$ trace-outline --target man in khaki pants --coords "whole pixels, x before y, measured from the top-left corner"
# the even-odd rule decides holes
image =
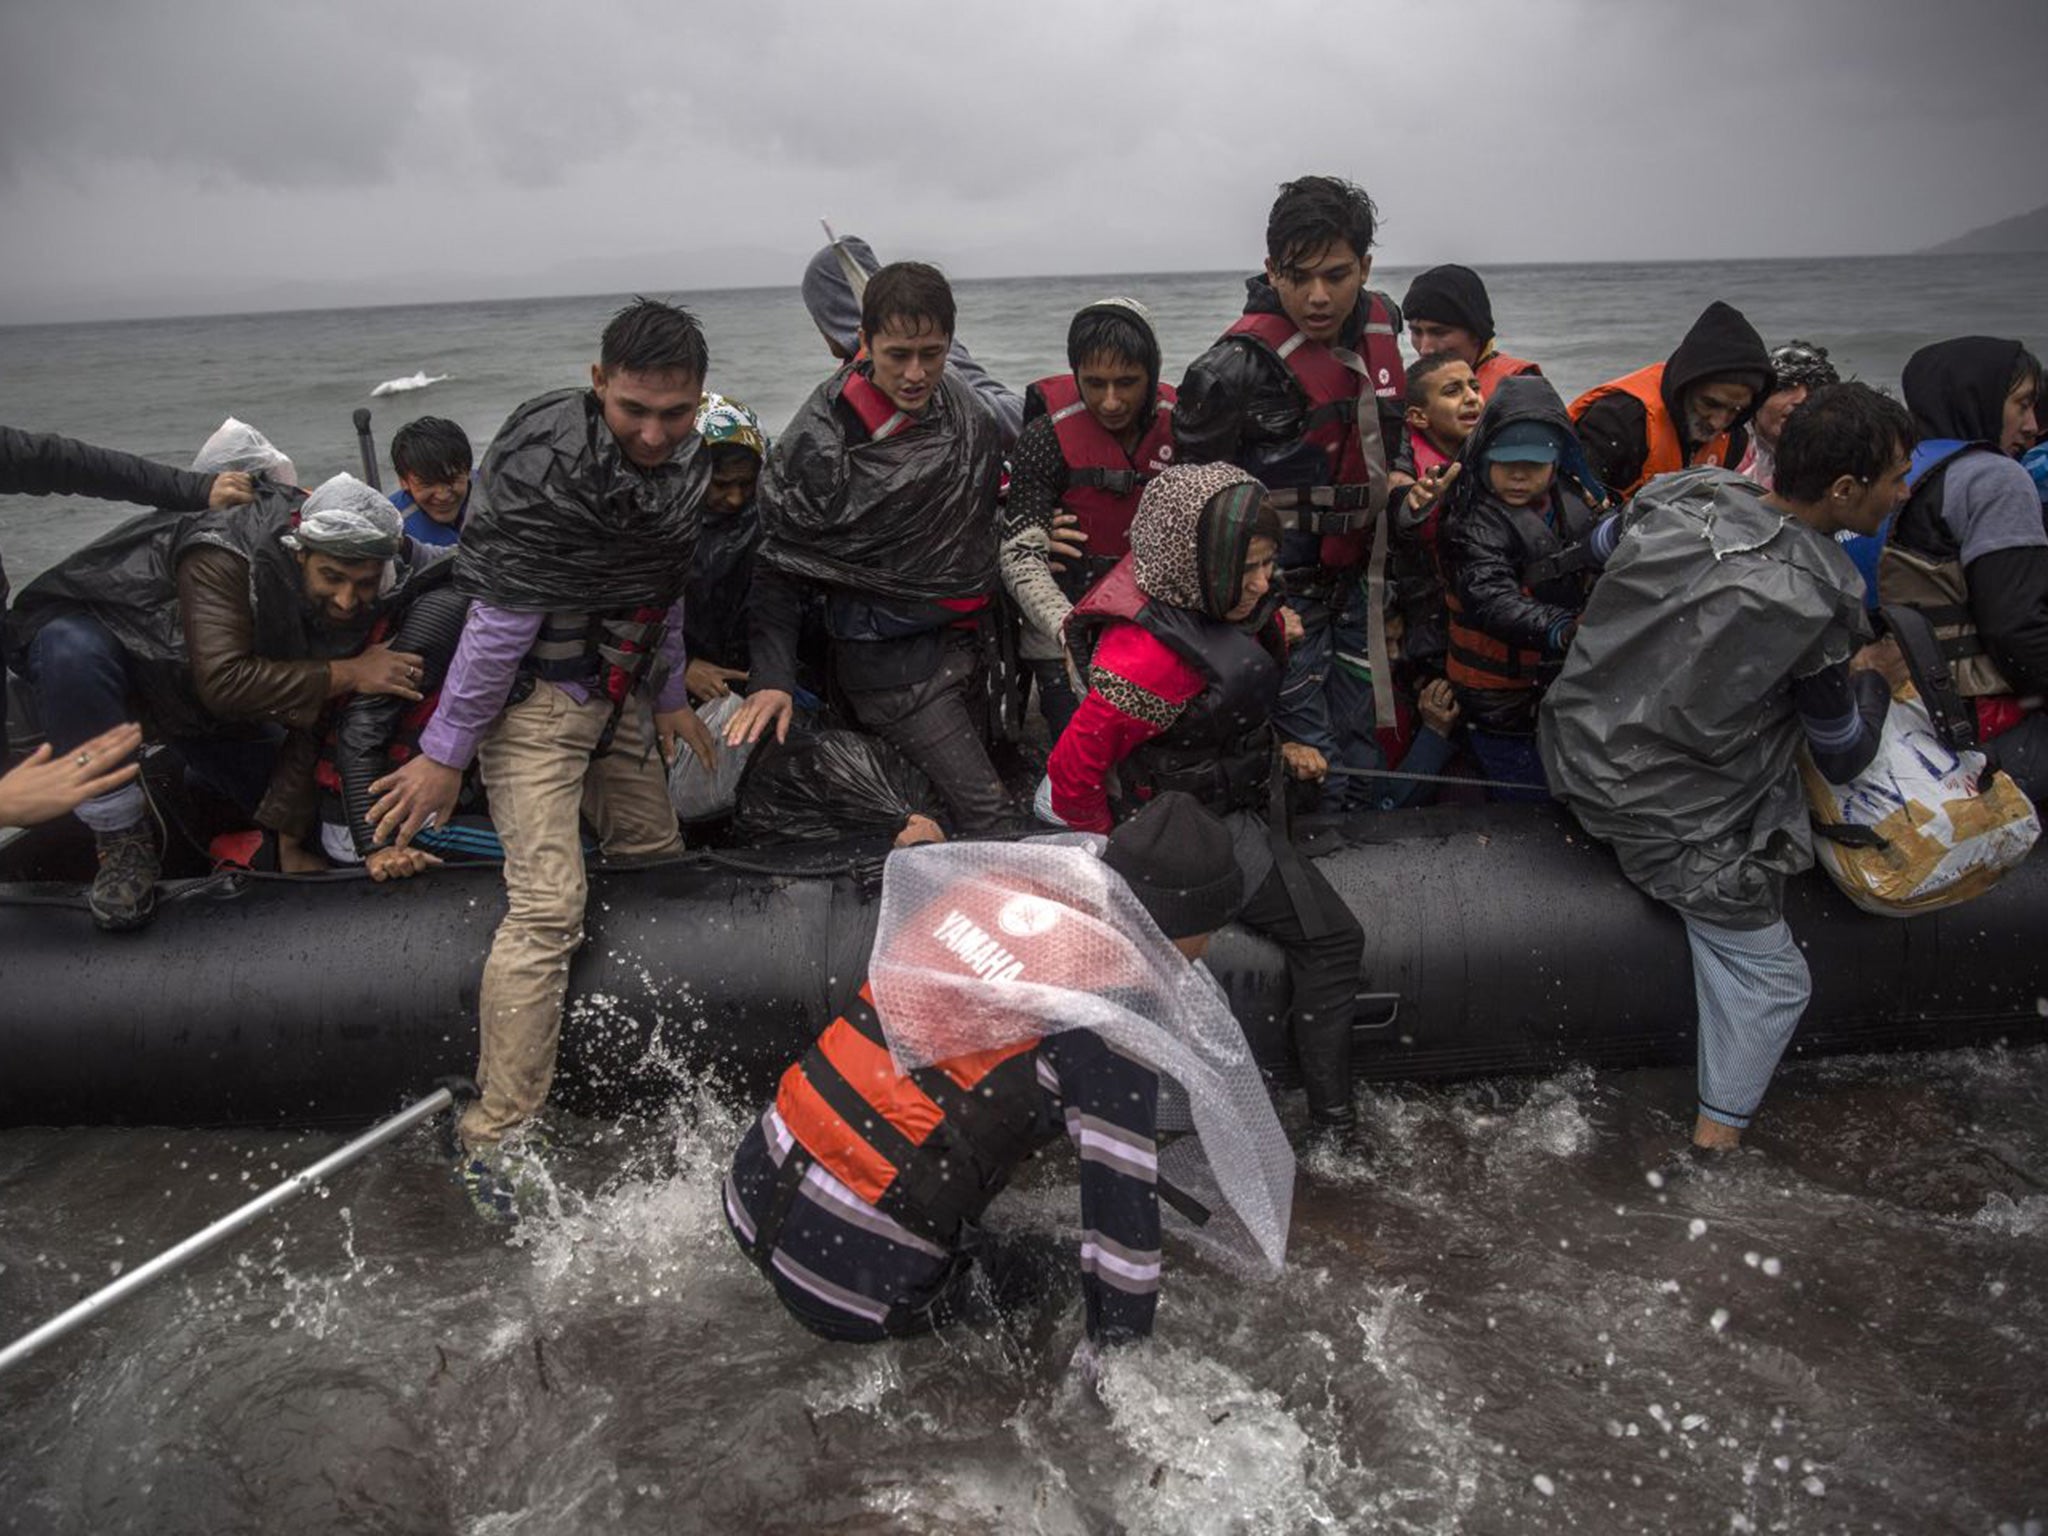
[[[702,332],[685,310],[639,299],[607,326],[590,388],[547,394],[516,409],[486,452],[457,557],[456,586],[474,600],[437,709],[421,736],[419,756],[372,786],[378,841],[400,843],[452,816],[464,768],[479,760],[504,850],[508,905],[485,966],[480,997],[479,1098],[461,1116],[458,1175],[474,1207],[488,1220],[512,1222],[540,1182],[529,1126],[551,1087],[571,958],[582,941],[586,887],[578,815],[590,817],[606,857],[661,855],[681,847],[664,769],[682,744],[708,762],[716,749],[687,702],[681,597],[693,556],[708,470],[694,426],[708,360]]]

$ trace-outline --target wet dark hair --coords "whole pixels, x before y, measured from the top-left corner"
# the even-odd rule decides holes
[[[422,417],[407,423],[396,431],[390,441],[389,450],[394,470],[401,476],[414,478],[428,485],[444,484],[470,472],[474,464],[473,446],[462,428],[450,420],[433,417]]]
[[[2012,375],[2008,382],[2006,392],[2008,397],[2024,383],[2031,383],[2036,393],[2037,426],[2041,424],[2038,419],[2043,403],[2040,397],[2043,391],[2044,381],[2043,364],[2037,356],[2022,345],[2017,354]]]
[[[746,444],[735,442],[720,442],[708,446],[707,450],[710,472],[714,477],[732,466],[743,464],[757,470],[763,466],[762,457]]]
[[[601,341],[600,364],[607,374],[617,371],[684,377],[701,383],[708,371],[708,347],[697,319],[682,307],[639,296],[633,302],[616,313],[605,329]]]
[[[1295,265],[1332,243],[1341,243],[1363,260],[1374,243],[1378,212],[1369,194],[1347,180],[1324,176],[1309,176],[1283,184],[1270,212],[1266,230],[1267,257],[1277,269]]]
[[[1069,327],[1066,352],[1069,368],[1077,372],[1086,363],[1097,358],[1125,359],[1144,370],[1149,384],[1157,384],[1162,361],[1156,336],[1138,315],[1119,305],[1092,305],[1078,312]]]
[[[1425,408],[1428,399],[1427,382],[1434,374],[1450,364],[1464,362],[1463,358],[1448,350],[1427,354],[1408,366],[1406,373],[1406,388],[1405,403],[1410,407]]]
[[[895,262],[881,267],[869,280],[862,299],[861,325],[870,344],[892,322],[899,322],[913,334],[928,324],[950,339],[956,328],[955,298],[945,277],[937,268],[922,262]]]
[[[1912,416],[1900,402],[1858,381],[1819,387],[1788,416],[1777,447],[1775,487],[1778,494],[1798,502],[1817,502],[1839,476],[1847,475],[1867,484],[1888,472],[1902,453],[1909,453],[1919,438]]]

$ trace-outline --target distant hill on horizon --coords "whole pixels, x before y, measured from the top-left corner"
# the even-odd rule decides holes
[[[1926,254],[2008,254],[2048,252],[2048,203],[2032,211],[1972,230],[1954,239],[1926,248]]]

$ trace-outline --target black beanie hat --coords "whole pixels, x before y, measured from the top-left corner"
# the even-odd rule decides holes
[[[1495,323],[1485,285],[1476,272],[1461,265],[1447,264],[1424,271],[1414,279],[1400,305],[1405,320],[1420,319],[1470,330],[1483,344],[1495,335]]]
[[[1194,798],[1184,792],[1168,791],[1158,795],[1110,835],[1102,860],[1120,875],[1165,935],[1176,940],[1209,933],[1229,922],[1243,903],[1243,882],[1235,858],[1231,831]]]

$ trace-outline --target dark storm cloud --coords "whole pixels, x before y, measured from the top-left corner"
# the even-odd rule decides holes
[[[2047,64],[2038,0],[1650,3],[1646,0],[1275,1],[1257,9],[1205,0],[1043,1],[1023,12],[926,0],[872,0],[858,8],[772,0],[726,9],[635,1],[258,1],[28,0],[0,15],[0,317],[168,301],[291,281],[376,298],[526,290],[639,252],[693,284],[791,278],[827,213],[893,251],[918,250],[969,274],[1242,266],[1258,259],[1263,213],[1277,181],[1312,168],[1354,176],[1381,201],[1388,259],[1478,261],[1801,254],[1912,249],[2048,198],[2036,104]],[[405,242],[305,239],[352,223],[412,231]]]

